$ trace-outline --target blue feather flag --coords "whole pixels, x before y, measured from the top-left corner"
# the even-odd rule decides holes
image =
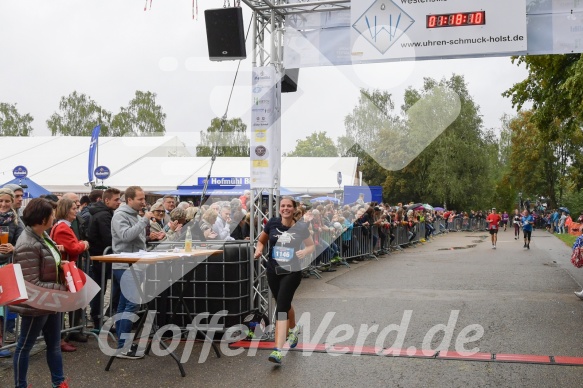
[[[93,181],[94,175],[95,164],[98,146],[98,139],[100,132],[100,125],[97,125],[92,132],[91,140],[89,149],[88,172],[88,181],[91,182]]]

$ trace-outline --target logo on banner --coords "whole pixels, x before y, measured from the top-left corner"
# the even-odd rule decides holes
[[[258,142],[265,142],[267,139],[267,130],[265,129],[259,129],[254,131],[255,135],[255,141]]]
[[[353,25],[354,29],[382,54],[385,54],[397,40],[402,37],[405,33],[415,22],[407,13],[391,0],[376,0]]]
[[[265,127],[269,126],[270,123],[269,122],[268,117],[263,116],[260,116],[256,117],[255,121],[252,126],[255,128],[260,127]]]
[[[267,151],[266,147],[262,146],[257,146],[255,149],[255,154],[259,157],[264,157],[267,155]]]
[[[268,160],[253,160],[252,162],[252,166],[255,168],[267,168],[269,167],[269,163]],[[257,178],[253,178],[252,181],[254,183],[258,182],[258,180]],[[256,173],[256,175],[263,175],[265,174]]]
[[[246,177],[211,177],[208,183],[211,186],[236,186],[249,185],[250,179]],[[203,177],[198,177],[198,185],[203,185],[206,183],[207,179]]]
[[[253,72],[253,78],[255,81],[264,80],[270,80],[272,76],[265,74],[264,70],[259,72]]]
[[[254,98],[255,105],[259,106],[260,105],[269,105],[271,101],[270,99],[265,99],[257,97]]]
[[[271,114],[273,111],[273,109],[269,108],[253,108],[252,111],[253,112],[264,114]]]
[[[110,176],[110,171],[108,167],[104,166],[98,166],[95,170],[94,174],[97,179],[105,180],[106,179]]]
[[[27,176],[28,172],[25,166],[16,166],[13,170],[13,176],[16,178],[24,178]]]

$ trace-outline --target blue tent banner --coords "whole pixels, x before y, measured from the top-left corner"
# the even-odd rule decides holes
[[[3,184],[0,187],[2,187],[7,184],[15,184],[21,186],[28,186],[22,190],[24,190],[23,198],[37,198],[43,195],[48,195],[52,193],[29,178],[14,178],[14,179]]]
[[[246,190],[250,190],[249,184],[245,184],[237,186],[209,185],[207,188],[206,195],[219,196],[230,196],[237,197],[243,195]],[[176,190],[163,191],[154,193],[160,195],[194,196],[200,196],[203,192],[204,185],[195,185],[191,186],[178,186]],[[284,188],[280,188],[280,195],[294,195],[297,194]],[[268,194],[265,191],[264,194]]]
[[[365,197],[363,199],[365,203],[376,202],[381,203],[383,194],[381,186],[344,186],[344,204],[351,204],[356,202],[359,198],[361,194]]]

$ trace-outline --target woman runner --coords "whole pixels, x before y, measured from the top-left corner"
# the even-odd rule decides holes
[[[295,317],[295,312],[291,304],[294,294],[302,279],[302,260],[314,252],[315,246],[306,223],[294,220],[294,214],[297,209],[297,205],[294,199],[290,197],[283,197],[280,202],[280,217],[270,219],[265,226],[263,231],[259,237],[254,255],[257,260],[262,254],[264,246],[268,243],[268,262],[266,268],[268,284],[276,303],[275,348],[269,357],[269,361],[280,365],[283,357],[282,350],[286,340],[293,349],[298,342],[299,327],[296,326]]]
[[[515,213],[513,217],[513,221],[515,238],[513,239],[518,240],[520,237],[521,218],[520,215],[518,209],[515,209]]]

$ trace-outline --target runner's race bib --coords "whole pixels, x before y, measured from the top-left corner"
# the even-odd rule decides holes
[[[290,262],[294,257],[294,248],[289,248],[285,247],[275,246],[273,249],[272,256],[276,261],[286,263]]]
[[[494,225],[490,225],[489,228],[491,230],[497,230],[498,228],[498,227],[495,223]]]

